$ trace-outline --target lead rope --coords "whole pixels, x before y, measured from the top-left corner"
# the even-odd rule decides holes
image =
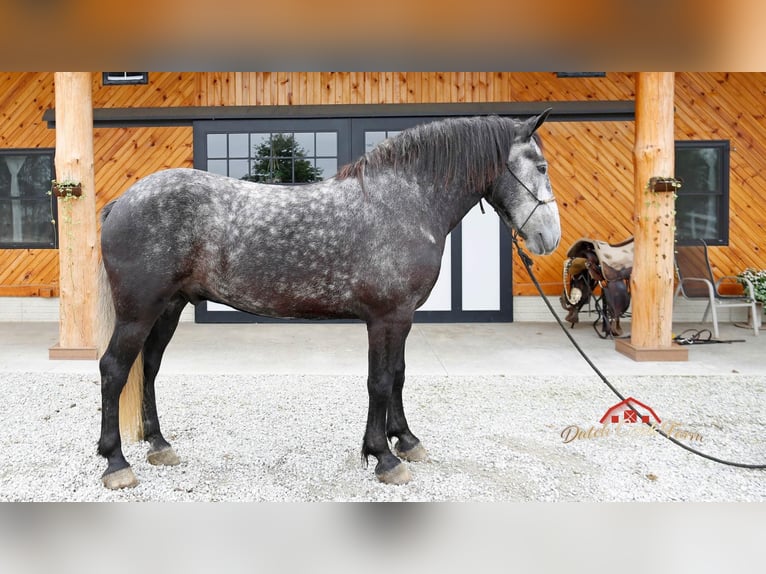
[[[532,270],[532,259],[520,246],[517,239],[517,233],[512,233],[512,240],[516,248],[517,252],[538,292],[564,333],[579,353],[598,376],[618,398],[625,402],[626,399],[611,383],[596,366],[582,349],[569,332],[545,295]],[[761,470],[766,469],[766,464],[752,464],[727,461],[697,450],[679,441],[658,428],[652,427],[656,432],[678,446],[696,455],[721,464],[736,467]],[[627,407],[639,416],[643,414],[626,402]],[[650,423],[642,423],[650,427]]]

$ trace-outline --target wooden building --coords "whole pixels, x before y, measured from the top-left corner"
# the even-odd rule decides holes
[[[635,74],[611,72],[596,76],[574,77],[548,72],[271,72],[149,73],[136,84],[127,83],[131,75],[92,73],[96,202],[99,209],[141,177],[168,167],[196,167],[242,176],[248,168],[256,135],[285,133],[312,134],[308,158],[327,175],[383,137],[411,125],[438,117],[494,113],[523,116],[552,105],[554,113],[541,130],[552,182],[561,212],[563,243],[552,256],[535,258],[535,270],[549,296],[561,293],[562,266],[567,247],[581,236],[617,242],[633,234],[634,192],[633,171]],[[687,181],[679,196],[677,226],[683,237],[700,236],[715,245],[710,256],[718,274],[735,274],[748,267],[766,268],[766,256],[760,246],[766,236],[766,123],[762,107],[766,94],[766,73],[676,73],[675,82],[676,173]],[[54,73],[29,72],[0,74],[0,319],[17,318],[7,309],[30,298],[50,298],[58,296],[59,267],[55,221],[59,214],[44,192],[46,175],[53,176],[52,158],[55,146]],[[441,297],[421,318],[439,320],[505,320],[546,317],[523,303],[535,295],[534,288],[493,219],[474,220],[451,242]],[[242,320],[213,306],[198,312],[200,320]],[[466,277],[479,276],[494,298],[487,304]],[[465,272],[475,261],[490,258],[478,274]],[[334,150],[320,151],[320,139],[328,136]]]

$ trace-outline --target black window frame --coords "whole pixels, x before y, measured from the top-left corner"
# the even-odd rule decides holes
[[[143,85],[148,84],[148,72],[102,72],[102,85]]]
[[[46,185],[48,193],[37,198],[23,199],[22,201],[30,202],[47,203],[49,206],[49,210],[46,215],[47,221],[51,226],[53,230],[52,241],[48,243],[23,241],[19,242],[7,241],[0,240],[0,249],[58,249],[59,245],[58,230],[58,225],[51,222],[55,221],[58,222],[58,207],[57,202],[50,192],[50,180]],[[0,151],[0,161],[7,156],[31,155],[48,156],[51,168],[51,179],[55,179],[55,148],[2,148]],[[7,201],[10,206],[11,197],[0,196],[0,209],[1,211]]]
[[[725,246],[729,244],[730,183],[730,161],[731,145],[729,140],[684,140],[675,142],[675,176],[683,180],[683,184],[677,193],[675,227],[675,237],[677,245],[693,245],[700,239],[704,239],[708,245]],[[716,206],[716,216],[717,232],[715,236],[694,237],[682,236],[678,233],[681,227],[679,218],[683,216],[682,206],[684,197],[707,197],[705,196],[718,198]],[[679,150],[714,149],[718,157],[717,188],[710,190],[701,190],[695,186],[694,178],[679,168]]]

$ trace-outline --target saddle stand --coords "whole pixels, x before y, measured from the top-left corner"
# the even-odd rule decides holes
[[[624,316],[630,304],[630,279],[633,261],[633,237],[616,244],[585,238],[581,238],[569,248],[563,269],[563,292],[560,299],[563,308],[568,312],[565,320],[569,322],[572,328],[579,321],[579,314],[583,306],[593,297],[598,318],[593,322],[593,328],[601,338],[621,336],[620,317]],[[596,327],[601,322],[601,331]],[[598,287],[600,293],[594,293]]]

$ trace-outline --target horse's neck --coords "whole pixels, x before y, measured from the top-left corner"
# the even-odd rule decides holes
[[[478,192],[471,190],[467,190],[461,186],[450,186],[452,187],[435,188],[433,201],[441,206],[443,221],[447,228],[447,232],[452,231],[478,202],[481,196]]]

